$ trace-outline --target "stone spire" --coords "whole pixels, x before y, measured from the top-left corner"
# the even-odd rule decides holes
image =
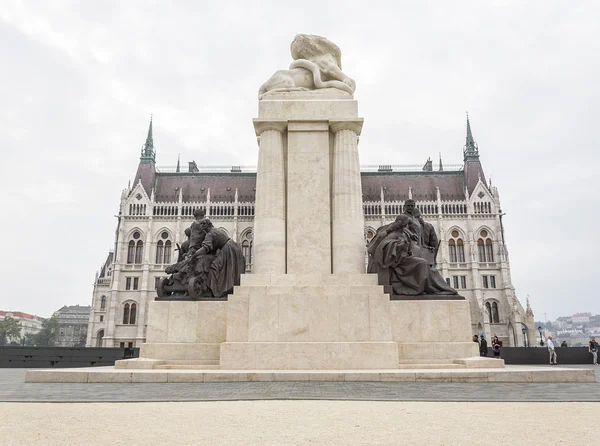
[[[180,171],[180,154],[178,154],[178,158],[177,162],[176,171],[178,174]]]
[[[465,184],[467,192],[466,196],[471,195],[477,184],[481,181],[487,186],[482,166],[479,158],[478,147],[473,138],[469,118],[467,113],[467,125],[466,140],[463,155],[464,153],[464,168]]]
[[[439,166],[438,171],[443,171],[443,165],[442,161],[441,152],[439,152]]]
[[[529,294],[526,299],[526,315],[529,316],[533,316],[533,313],[531,308],[529,298]]]
[[[466,141],[464,150],[464,154],[465,162],[469,158],[478,158],[479,156],[478,151],[478,147],[473,138],[469,119],[467,114],[467,128]]]
[[[154,185],[156,172],[155,167],[155,151],[153,141],[152,116],[151,117],[148,132],[145,144],[142,147],[140,160],[134,181],[134,187],[139,183],[141,183],[145,190],[148,196],[151,196]]]
[[[152,118],[152,115],[150,120],[148,132],[145,144],[143,145],[141,153],[141,159],[150,159],[155,160],[155,151],[153,143],[152,119]]]

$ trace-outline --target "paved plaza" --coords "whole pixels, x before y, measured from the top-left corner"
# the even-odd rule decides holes
[[[99,383],[95,384],[61,383],[24,383],[25,369],[0,369],[0,401],[25,402],[158,402],[203,401],[270,400],[345,400],[368,401],[436,401],[440,402],[463,401],[496,402],[567,401],[600,402],[600,370],[596,369],[596,383],[426,383],[404,382],[250,382],[228,383]],[[570,368],[594,368],[590,366],[564,366]],[[538,366],[543,369],[551,366]]]
[[[213,402],[94,403],[76,404],[0,403],[0,435],[12,446],[53,445],[145,445],[332,445],[500,445],[513,444],[524,445],[559,444],[572,446],[597,444],[600,404],[580,402],[548,403],[498,403],[335,401],[217,401]]]

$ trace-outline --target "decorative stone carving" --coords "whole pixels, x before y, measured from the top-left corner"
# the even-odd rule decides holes
[[[223,231],[214,227],[209,219],[204,217],[204,210],[197,210],[193,215],[197,218],[185,232],[188,238],[179,248],[178,262],[167,267],[164,272],[171,275],[159,281],[157,288],[158,297],[154,300],[197,300],[203,298],[218,298],[225,297],[232,292],[233,287],[240,284],[240,276],[245,272],[245,261],[240,246]]]
[[[288,70],[279,70],[266,82],[259,88],[259,99],[271,92],[294,91],[311,91],[330,88],[340,90],[350,95],[354,93],[356,87],[355,82],[342,71],[341,58],[341,52],[338,46],[324,37],[314,35],[298,34],[291,45],[291,53],[294,60]]]

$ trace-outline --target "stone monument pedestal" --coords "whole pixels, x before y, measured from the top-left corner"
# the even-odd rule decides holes
[[[234,294],[229,297],[227,323],[227,341],[221,345],[221,361],[221,369],[272,370],[296,370],[393,369],[398,366],[398,346],[392,339],[389,297],[383,293],[383,288],[379,286],[375,275],[359,274],[340,274],[324,275],[315,274],[254,274],[242,276],[242,286],[236,288]]]

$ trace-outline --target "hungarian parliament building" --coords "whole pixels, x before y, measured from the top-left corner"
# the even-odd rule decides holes
[[[202,207],[215,226],[220,228],[241,245],[246,261],[247,273],[252,273],[256,171],[236,165],[227,169],[198,167],[194,161],[183,167],[163,168],[157,167],[151,122],[133,182],[123,191],[120,200],[114,247],[109,253],[95,280],[86,345],[90,347],[139,347],[145,340],[148,303],[156,297],[156,283],[165,275],[164,268],[177,260],[177,248],[185,239],[184,230],[192,224],[194,210]],[[378,227],[392,222],[403,210],[404,202],[412,197],[425,220],[434,226],[439,240],[436,267],[448,283],[469,300],[473,334],[484,334],[488,340],[495,334],[508,346],[535,345],[534,316],[528,302],[525,309],[517,298],[511,279],[509,256],[504,237],[500,199],[497,188],[487,182],[468,120],[462,165],[445,165],[428,159],[423,166],[402,166],[390,165],[368,166],[361,169],[364,218],[365,249]]]

